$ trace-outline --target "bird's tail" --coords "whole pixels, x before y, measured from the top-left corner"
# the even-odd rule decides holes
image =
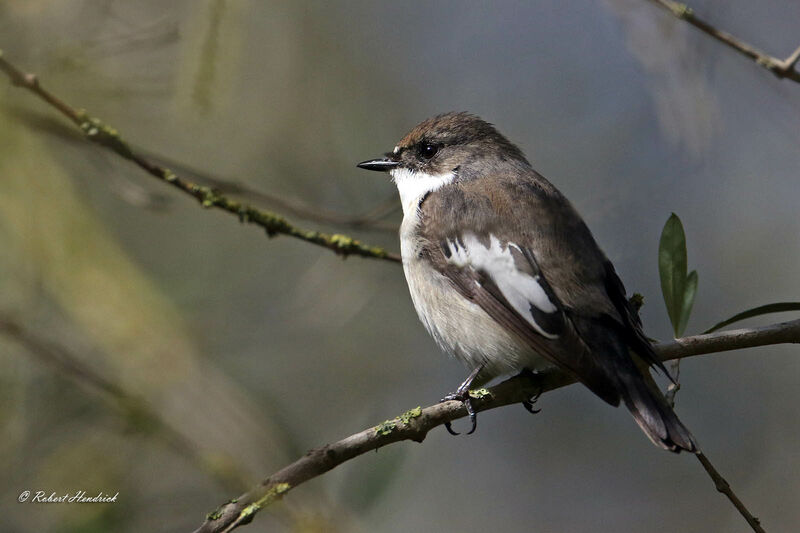
[[[677,453],[683,450],[694,453],[700,450],[691,433],[678,418],[659,389],[652,377],[646,365],[642,364],[635,368],[630,368],[618,374],[621,386],[619,391],[625,404],[640,427],[652,442],[658,446]]]
[[[585,366],[594,364],[597,371],[589,375],[584,369],[579,379],[605,401],[615,406],[622,400],[639,426],[655,445],[677,453],[681,451],[698,452],[699,448],[693,436],[677,417],[650,374],[651,364],[667,373],[645,336],[641,336],[642,342],[638,342],[638,349],[634,349],[619,330],[592,319],[575,315],[572,319],[586,348],[586,354],[582,361]],[[605,354],[601,359],[592,354]],[[586,379],[587,374],[594,379]]]

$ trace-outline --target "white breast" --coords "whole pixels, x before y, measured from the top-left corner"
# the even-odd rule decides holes
[[[484,364],[486,378],[519,371],[523,368],[538,369],[547,365],[527,344],[503,328],[478,306],[460,295],[445,276],[437,272],[425,261],[414,256],[404,256],[403,266],[413,303],[421,321],[443,351],[459,359],[470,369]]]

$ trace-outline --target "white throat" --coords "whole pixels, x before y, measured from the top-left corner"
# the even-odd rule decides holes
[[[418,205],[423,196],[440,188],[452,182],[455,176],[452,172],[438,175],[434,175],[398,168],[392,170],[390,173],[397,187],[399,193],[405,218],[416,218]]]

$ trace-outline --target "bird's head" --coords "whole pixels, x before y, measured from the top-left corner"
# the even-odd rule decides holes
[[[469,170],[485,164],[491,165],[511,161],[528,164],[521,151],[496,130],[494,126],[474,115],[464,112],[450,112],[427,119],[413,128],[397,145],[394,149],[382,158],[361,162],[356,166],[369,170],[389,172],[396,178],[400,170],[404,175],[435,176],[471,174]]]

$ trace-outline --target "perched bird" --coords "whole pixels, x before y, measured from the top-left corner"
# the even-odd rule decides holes
[[[475,414],[470,404],[469,388],[500,375],[555,366],[567,372],[608,403],[617,407],[622,400],[650,441],[669,451],[698,451],[694,438],[673,412],[650,375],[651,366],[667,372],[641,328],[641,322],[627,300],[624,286],[589,230],[569,201],[546,179],[534,170],[520,149],[488,123],[469,113],[446,113],[417,124],[386,157],[360,162],[359,168],[390,173],[398,189],[404,215],[400,231],[403,266],[412,300],[422,323],[441,348],[474,370],[456,392],[445,398],[464,401],[475,429]]]

